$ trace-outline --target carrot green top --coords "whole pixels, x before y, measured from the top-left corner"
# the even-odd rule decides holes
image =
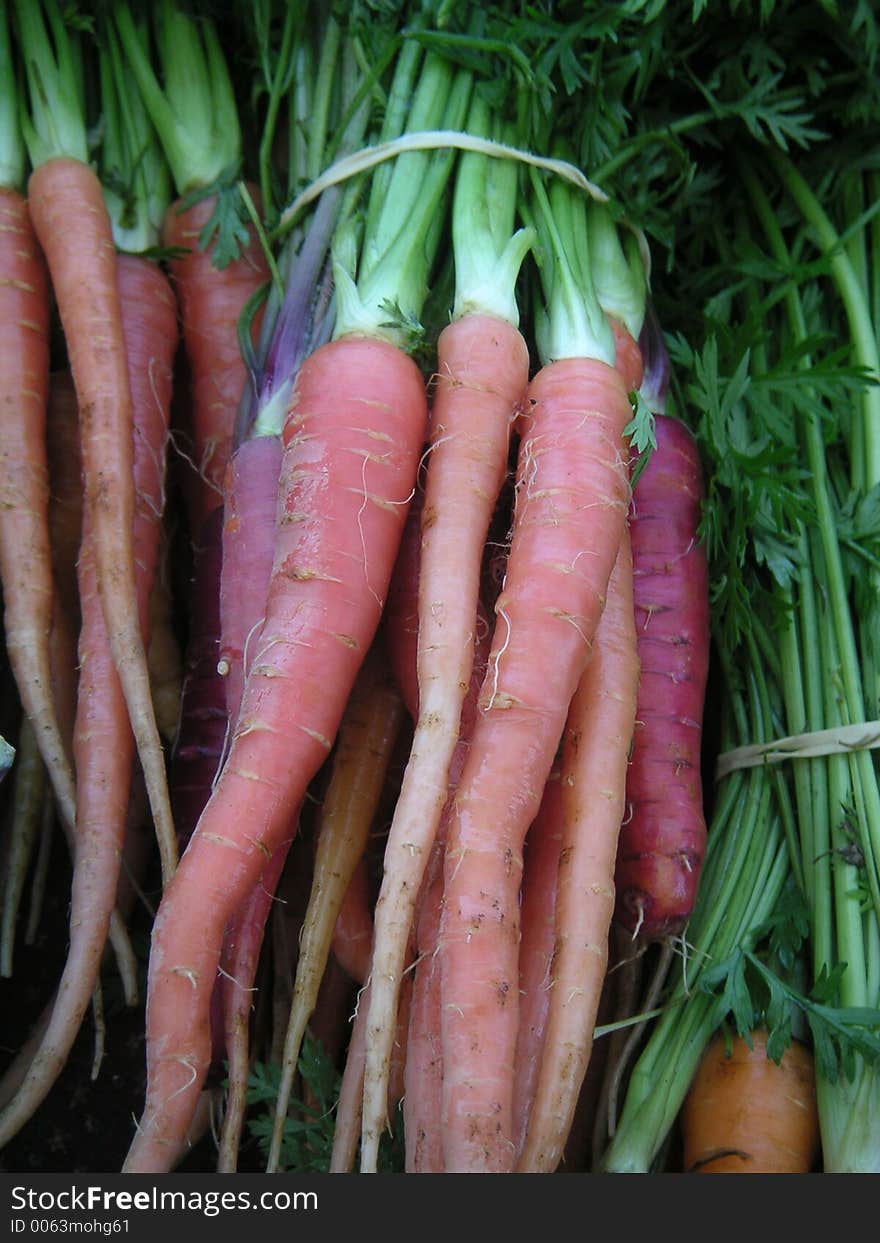
[[[378,337],[408,350],[414,349],[423,333],[420,319],[427,292],[428,280],[445,222],[444,198],[455,159],[454,151],[411,150],[397,156],[392,163],[378,166],[370,176],[370,197],[363,220],[355,211],[359,186],[353,186],[334,238],[332,255],[337,304],[335,338],[350,334]],[[456,71],[448,60],[428,51],[423,57],[416,43],[409,43],[398,59],[388,99],[411,99],[410,107],[403,112],[401,131],[413,132],[434,129],[460,129],[466,118],[473,76],[465,70]],[[388,140],[401,115],[391,106],[385,112],[380,140]],[[415,88],[410,97],[409,85],[415,80]]]
[[[160,0],[153,8],[152,28],[163,73],[164,89],[160,84],[127,3],[116,7],[116,25],[127,62],[160,138],[178,195],[210,187],[238,168],[241,158],[241,134],[235,95],[217,30],[208,18],[195,22],[170,0]]]
[[[100,83],[102,118],[101,178],[117,248],[137,255],[160,245],[163,219],[170,201],[170,173],[156,134],[138,93],[127,88],[125,63],[115,30],[109,28],[100,55]]]
[[[587,203],[582,193],[557,178],[547,188],[538,174],[532,171],[535,218],[540,244],[537,256],[544,304],[536,308],[536,337],[539,354],[544,364],[562,358],[581,357],[594,358],[614,366],[616,354],[612,329],[598,299],[593,274],[593,262]]]
[[[461,157],[456,172],[452,219],[452,230],[455,277],[454,320],[468,313],[485,313],[498,316],[518,327],[519,310],[516,298],[516,286],[521,266],[536,237],[535,229],[530,226],[514,231],[520,170],[515,160],[466,151]],[[475,93],[467,123],[468,133],[513,145],[513,128],[491,118],[488,107],[479,95]]]
[[[77,33],[66,25],[56,0],[16,0],[15,12],[26,76],[29,108],[21,107],[21,126],[32,166],[36,168],[52,159],[65,157],[88,162],[89,152],[81,49]]]
[[[20,189],[23,183],[25,172],[25,152],[21,129],[7,7],[5,0],[0,0],[0,189]]]
[[[644,323],[647,288],[647,275],[635,232],[628,230],[622,236],[607,204],[592,200],[587,209],[592,277],[597,299],[604,312],[622,322],[634,339],[638,340]]]

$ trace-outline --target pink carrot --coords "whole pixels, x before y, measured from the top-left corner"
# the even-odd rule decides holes
[[[361,1170],[372,1171],[384,1118],[390,1053],[404,959],[413,924],[414,909],[447,798],[450,763],[460,735],[462,707],[471,680],[477,632],[477,617],[485,543],[507,472],[511,434],[528,381],[530,362],[528,344],[520,331],[516,287],[520,268],[537,235],[531,227],[515,231],[517,174],[511,163],[474,152],[461,157],[456,172],[451,224],[455,285],[452,320],[438,337],[436,383],[430,421],[419,577],[418,630],[418,712],[412,745],[387,841],[382,884],[376,904],[370,1023],[364,1090]],[[469,109],[468,132],[505,139],[512,137],[505,125],[492,116],[478,92]]]
[[[227,720],[231,729],[238,719],[248,665],[248,644],[263,621],[273,559],[277,494],[283,450],[280,436],[268,435],[245,439],[234,452],[227,467],[220,580],[220,650],[217,671],[225,682]],[[217,1001],[223,1032],[223,1047],[228,1063],[228,1090],[218,1152],[218,1172],[235,1172],[245,1112],[250,1054],[250,1014],[253,1007],[253,990],[267,920],[298,821],[298,810],[292,821],[289,838],[276,848],[258,883],[236,911],[225,934]],[[215,1060],[222,1050],[215,1048]]]
[[[515,1056],[514,1135],[517,1153],[521,1153],[539,1077],[548,1015],[551,1003],[552,967],[556,941],[556,910],[557,876],[563,837],[563,801],[561,775],[558,766],[554,766],[546,785],[538,813],[526,836],[521,903],[521,939],[519,957],[520,1014]]]
[[[77,772],[77,843],[71,901],[70,946],[52,1017],[24,1082],[0,1118],[0,1145],[27,1119],[51,1089],[73,1043],[95,985],[115,903],[136,747],[100,601],[92,506],[86,505],[79,565],[79,593],[83,618],[79,649],[80,676],[74,743]],[[164,465],[177,329],[174,300],[166,279],[156,265],[130,255],[118,256],[118,283],[135,421],[134,450],[135,513],[132,537],[137,575],[139,621],[144,642],[148,633],[150,597],[157,564],[164,496]]]
[[[518,1016],[519,893],[524,837],[536,815],[572,699],[588,659],[625,526],[629,497],[628,456],[622,435],[632,413],[623,381],[611,365],[587,357],[570,357],[545,365],[529,386],[519,448],[513,533],[505,585],[496,603],[495,633],[471,748],[454,801],[447,842],[444,910],[441,930],[444,1150],[447,1171],[501,1172],[514,1167],[513,1076]]]
[[[405,1073],[404,1114],[406,1142],[406,1169],[411,1172],[443,1172],[441,1112],[443,1068],[439,1034],[441,1028],[439,963],[437,956],[443,899],[445,846],[451,802],[466,760],[477,709],[477,703],[488,660],[491,631],[485,611],[480,605],[478,612],[477,642],[470,686],[462,706],[460,736],[450,764],[447,798],[417,903],[415,924],[416,958],[413,974]]]
[[[372,951],[373,927],[370,876],[367,858],[362,855],[351,876],[334,927],[332,941],[333,956],[349,977],[362,987],[367,982]]]
[[[162,1170],[179,1146],[210,1062],[210,1000],[227,923],[289,830],[291,816],[332,747],[356,676],[378,626],[412,491],[425,430],[426,402],[424,383],[415,363],[398,349],[377,339],[348,337],[319,348],[307,359],[297,378],[284,435],[285,451],[279,494],[275,558],[266,612],[228,758],[154,922],[147,1009],[148,1086],[144,1114],[125,1164],[127,1172]]]
[[[608,959],[608,939],[614,905],[614,870],[619,830],[624,813],[627,766],[635,719],[638,673],[633,604],[632,563],[628,534],[624,532],[607,591],[607,601],[597,629],[593,653],[571,704],[565,730],[561,769],[562,837],[557,886],[555,947],[549,993],[550,999],[539,1074],[518,1169],[527,1172],[553,1172],[561,1160],[571,1128],[589,1060]]]
[[[0,578],[3,594],[5,645],[24,710],[34,726],[37,742],[69,833],[73,831],[75,811],[74,777],[52,698],[50,644],[54,592],[49,522],[49,483],[46,440],[49,385],[49,285],[44,257],[36,236],[26,198],[12,188],[0,187],[0,319],[4,326],[0,348]]]
[[[320,982],[324,975],[338,918],[358,864],[362,864],[403,717],[403,706],[389,672],[381,636],[373,645],[359,673],[341,723],[329,781],[322,806],[311,889],[300,939],[300,950],[283,1054],[282,1075],[276,1102],[275,1125],[267,1169],[272,1172],[280,1158],[283,1126],[306,1026],[316,1005]],[[367,974],[372,943],[372,916],[365,903],[360,910],[360,923],[368,925],[370,936],[360,954],[368,960],[359,967]]]
[[[350,1173],[355,1166],[360,1135],[367,1039],[368,1009],[371,985],[367,984],[358,997],[336,1113],[336,1121],[329,1173]],[[401,988],[399,1014],[392,1048],[389,1082],[388,1112],[391,1117],[404,1090],[403,1068],[408,1058],[407,1037],[410,1021],[410,978],[406,974]]]
[[[506,472],[511,428],[528,379],[528,348],[515,325],[493,316],[469,314],[447,326],[438,343],[438,380],[431,416],[431,446],[421,527],[418,656],[419,710],[412,747],[389,833],[382,884],[376,905],[370,1029],[365,1076],[362,1168],[370,1169],[384,1118],[390,1045],[406,943],[412,924],[415,903],[447,796],[449,768],[460,732],[462,705],[471,678],[477,630],[477,613],[483,552],[492,516]]]

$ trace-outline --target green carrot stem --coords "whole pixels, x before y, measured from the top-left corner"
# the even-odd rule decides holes
[[[849,321],[855,359],[875,381],[880,379],[880,350],[865,290],[833,224],[806,180],[789,157],[777,150],[769,149],[768,155],[803,215],[814,231],[823,252],[829,257],[830,267]],[[880,385],[872,384],[864,389],[862,429],[860,453],[854,450],[852,457],[854,480],[867,490],[880,482]]]
[[[242,155],[240,126],[236,102],[226,62],[215,27],[208,18],[195,22],[170,0],[160,0],[153,10],[153,28],[165,86],[161,86],[127,4],[121,2],[114,10],[115,21],[127,62],[155,127],[167,159],[178,197],[213,186],[239,167]]]
[[[7,0],[0,0],[0,188],[21,190],[24,184],[26,160],[24,140],[22,135],[16,69],[12,46]]]
[[[56,0],[15,0],[15,17],[20,39],[29,103],[21,112],[21,125],[31,164],[35,168],[55,158],[69,158],[87,162],[89,157],[80,41],[77,33],[65,25]]]
[[[536,317],[537,348],[543,362],[569,357],[594,358],[614,366],[616,353],[612,329],[596,295],[590,257],[587,207],[582,194],[556,178],[548,190],[537,170],[529,168],[534,202],[534,217],[540,241],[539,270],[544,299]]]
[[[118,249],[131,253],[138,254],[160,245],[162,225],[171,198],[170,173],[156,135],[139,95],[131,90],[118,37],[113,27],[108,27],[99,54],[102,118],[101,179]]]
[[[475,152],[464,152],[456,169],[452,221],[455,286],[453,320],[471,312],[495,315],[518,327],[519,319],[516,286],[522,263],[537,237],[531,226],[514,231],[519,171],[514,161],[495,158]],[[478,95],[473,98],[467,124],[469,133],[513,144],[513,129],[492,118],[484,101]]]
[[[336,338],[352,333],[378,336],[411,351],[423,333],[420,319],[427,292],[428,276],[434,261],[446,213],[442,208],[456,153],[448,149],[439,151],[410,151],[395,158],[389,171],[388,196],[372,219],[368,213],[363,236],[358,242],[356,217],[348,210],[341,221],[333,244],[333,263],[337,302]],[[449,63],[429,54],[424,61],[407,120],[407,128],[461,128],[467,115],[472,85],[471,73],[453,70]]]
[[[831,498],[823,430],[812,405],[805,400],[802,421],[810,483],[822,553],[826,593],[839,661],[838,674],[844,692],[843,723],[857,723],[867,719],[861,664],[850,607],[849,592],[837,534],[837,522]],[[864,807],[864,817],[860,817],[868,881],[875,909],[880,915],[880,788],[871,754],[862,750],[854,756]],[[788,266],[789,255],[778,220],[755,173],[744,161],[741,165],[745,184],[774,256]],[[781,167],[803,210],[810,213],[810,220],[829,252],[837,243],[832,227],[800,175],[785,161]],[[860,289],[854,287],[854,275],[847,256],[839,251],[831,259],[832,268],[839,274],[841,293],[848,305],[851,327],[863,330],[866,311]],[[786,304],[795,340],[805,340],[807,335],[804,315],[796,289],[791,285],[786,294]],[[877,350],[864,344],[855,346],[862,362]]]

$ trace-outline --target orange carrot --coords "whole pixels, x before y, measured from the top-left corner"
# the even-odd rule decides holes
[[[210,1060],[209,1004],[227,922],[288,830],[292,814],[333,745],[354,681],[378,626],[414,482],[426,423],[425,387],[417,367],[400,349],[379,340],[351,336],[318,348],[300,369],[290,404],[279,498],[275,559],[266,610],[229,755],[154,924],[147,1006],[148,1080],[144,1114],[125,1164],[128,1171],[163,1170],[187,1125]]]
[[[795,1039],[785,1051],[779,1063],[767,1057],[767,1031],[754,1030],[748,1039],[736,1035],[731,1041],[721,1032],[707,1046],[682,1109],[683,1165],[686,1173],[811,1173],[819,1152],[819,1131],[814,1064],[810,1049]]]
[[[632,413],[623,381],[611,365],[590,357],[566,357],[543,366],[529,386],[519,450],[513,532],[505,584],[496,603],[495,633],[471,748],[453,804],[446,855],[446,882],[441,937],[444,1086],[444,1152],[448,1171],[508,1171],[514,1164],[512,1089],[518,1010],[519,891],[524,837],[536,815],[573,696],[587,662],[623,534],[629,500],[628,457],[622,436]]]
[[[526,1172],[553,1172],[562,1158],[590,1057],[594,1028],[607,967],[609,931],[614,907],[614,871],[619,830],[624,813],[627,765],[634,727],[639,673],[633,607],[632,562],[628,533],[624,531],[617,560],[608,585],[607,601],[596,631],[594,651],[572,702],[566,724],[562,764],[563,837],[559,866],[556,912],[556,941],[551,976],[550,1003],[538,1080],[518,1170]]]

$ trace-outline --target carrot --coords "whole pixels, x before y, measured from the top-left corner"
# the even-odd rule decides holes
[[[355,1165],[360,1134],[363,1099],[363,1082],[367,1055],[369,998],[372,985],[368,983],[358,996],[336,1112],[336,1117],[329,1173],[350,1173]],[[405,973],[401,987],[399,1007],[389,1074],[387,1111],[392,1115],[404,1090],[402,1078],[403,1065],[408,1058],[407,1037],[410,1020],[411,977]]]
[[[185,848],[204,808],[221,764],[228,728],[225,681],[218,671],[220,644],[220,606],[218,585],[221,573],[224,508],[219,504],[204,522],[198,536],[192,543],[193,564],[187,611],[188,632],[183,658],[183,676],[177,733],[172,750],[170,772],[171,797],[180,851]]]
[[[49,489],[46,436],[49,377],[49,292],[44,259],[34,231],[27,200],[12,184],[0,186],[0,320],[5,328],[0,339],[0,581],[3,591],[5,645],[22,705],[35,730],[36,740],[64,820],[72,828],[75,814],[74,776],[53,700],[50,649],[54,594],[49,525]],[[8,36],[4,12],[0,31],[5,63],[8,58]],[[11,66],[3,63],[4,92],[13,86]]]
[[[819,1152],[819,1130],[814,1063],[811,1049],[794,1039],[777,1062],[767,1054],[767,1032],[760,1028],[745,1036],[730,1038],[722,1032],[715,1036],[704,1052],[680,1114],[684,1170],[688,1173],[811,1173]]]
[[[370,873],[367,857],[363,855],[355,866],[348,883],[333,929],[331,948],[333,957],[350,978],[362,987],[368,979],[372,952],[373,924]]]
[[[83,623],[79,643],[80,676],[74,742],[78,782],[76,815],[77,843],[71,900],[70,946],[51,1019],[19,1092],[0,1117],[0,1143],[4,1143],[35,1110],[54,1084],[74,1041],[96,982],[117,894],[120,859],[124,843],[135,745],[99,597],[94,507],[86,507],[78,572]],[[133,540],[139,572],[138,602],[141,633],[148,633],[149,605],[158,557],[163,499],[165,452],[177,334],[174,300],[166,278],[155,264],[134,256],[120,255],[118,265],[119,294],[124,311],[123,331],[135,412],[134,484],[137,496]]]
[[[480,687],[485,673],[491,632],[482,598],[478,602],[476,644],[469,689],[462,705],[460,736],[449,767],[447,798],[415,907],[415,961],[411,969],[412,978],[403,1105],[406,1168],[410,1172],[443,1172],[440,1122],[442,1082],[442,1060],[440,1050],[440,990],[437,951],[443,896],[443,865],[449,809],[467,754]],[[386,611],[386,630],[392,647],[397,653],[398,681],[412,688],[413,700],[408,706],[413,718],[418,714],[417,646],[410,623],[417,614],[419,565],[407,557],[405,547],[396,570],[405,574],[409,589],[400,584],[396,612]],[[410,608],[405,603],[408,594],[414,605]]]
[[[397,218],[401,197],[390,197],[376,225],[388,255],[383,263],[367,234],[361,248],[374,262],[359,283],[351,273],[350,218],[345,214],[334,241],[334,267],[338,298],[333,340],[313,351],[297,374],[284,431],[285,453],[279,492],[275,555],[264,624],[258,638],[229,755],[177,873],[178,881],[161,905],[153,929],[147,1011],[148,1082],[144,1114],[124,1166],[129,1172],[162,1169],[186,1124],[210,1060],[209,1000],[226,923],[286,831],[290,817],[333,745],[354,681],[376,634],[413,489],[427,422],[427,401],[422,374],[405,349],[439,234],[432,226],[451,166],[449,153],[417,153],[417,164],[428,171],[416,188],[418,216],[407,206],[402,244],[395,241],[401,222],[387,235],[385,213]],[[448,65],[428,54],[409,117],[436,114],[458,124],[471,86],[466,74],[459,85]],[[402,306],[406,326],[388,319],[388,303]]]
[[[622,433],[631,413],[625,390],[614,369],[601,361],[571,358],[546,365],[529,386],[529,427],[520,445],[517,500],[507,579],[496,606],[496,633],[469,757],[456,795],[447,848],[445,903],[442,929],[445,1144],[448,1169],[505,1169],[512,1163],[511,1077],[516,1031],[516,962],[522,841],[538,807],[570,703],[586,661],[623,531],[629,492]],[[480,995],[473,992],[477,980],[484,981]]]
[[[519,329],[514,289],[519,269],[535,235],[531,228],[511,235],[515,206],[516,166],[467,153],[457,169],[452,219],[457,298],[451,321],[437,342],[437,376],[429,430],[429,455],[421,522],[418,618],[418,670],[419,706],[412,746],[386,846],[383,879],[376,906],[361,1155],[362,1170],[373,1169],[384,1114],[399,983],[418,894],[447,795],[450,763],[460,735],[462,705],[470,683],[477,630],[477,612],[483,551],[492,515],[506,474],[511,430],[528,380],[529,348]],[[470,132],[489,130],[488,108],[477,98],[468,121]]]
[[[563,241],[566,225],[578,237],[582,205],[564,185],[553,186],[553,207],[537,183],[540,225],[549,238],[542,271],[549,314],[541,342],[542,366],[527,390],[518,455],[513,530],[505,583],[495,605],[495,633],[468,757],[453,803],[446,850],[444,905],[441,933],[444,1157],[448,1172],[503,1172],[513,1168],[513,1073],[518,1020],[519,895],[524,837],[537,812],[574,694],[587,663],[625,527],[629,496],[628,456],[623,435],[632,414],[624,384],[615,368],[612,333],[597,303],[589,304],[588,270],[573,273],[582,248]]]
[[[287,426],[275,559],[266,613],[227,760],[184,857],[173,890],[160,907],[154,927],[147,1029],[162,1036],[152,1041],[146,1112],[126,1165],[131,1169],[162,1163],[166,1137],[187,1113],[209,1062],[208,1003],[225,925],[241,895],[257,884],[265,861],[278,845],[307,786],[332,747],[355,676],[377,626],[405,515],[425,425],[425,390],[416,366],[391,345],[353,338],[332,343],[313,354],[300,371]],[[320,505],[321,478],[333,461],[334,491]],[[360,566],[361,583],[352,583],[351,565]]]
[[[81,541],[82,521],[82,489],[78,407],[72,378],[68,368],[51,374],[47,415],[47,444],[50,494],[48,518],[55,594],[53,606],[50,650],[55,702],[66,753],[72,758],[78,672],[77,665],[77,639],[81,621],[76,566]]]
[[[80,622],[79,594],[76,578],[76,563],[80,545],[82,518],[82,494],[78,410],[72,376],[67,368],[50,374],[45,445],[48,468],[49,495],[47,515],[54,595],[49,642],[52,691],[65,752],[72,760],[78,674],[77,663],[77,638]],[[126,1005],[134,1005],[138,996],[137,965],[124,921],[118,910],[112,913],[109,933],[121,979]],[[55,1000],[51,1001],[36,1025],[27,1045],[20,1050],[15,1064],[21,1071],[3,1073],[4,1101],[12,1099],[41,1040]],[[43,838],[34,878],[35,891],[40,885],[41,861],[48,863],[48,844],[55,823],[51,805],[44,810]],[[32,943],[39,914],[39,894],[34,893],[25,942]],[[70,851],[75,854],[74,825],[62,819]]]
[[[238,324],[247,303],[269,278],[265,256],[253,236],[238,258],[220,269],[216,265],[212,248],[202,249],[198,242],[218,203],[212,195],[189,206],[180,199],[170,206],[163,232],[163,245],[186,252],[169,264],[180,307],[183,340],[189,369],[191,426],[187,428],[196,473],[187,477],[185,484],[191,527],[196,532],[214,505],[223,500],[226,470],[231,455],[235,420],[249,374],[239,343]]]
[[[571,704],[563,741],[559,806],[561,838],[555,907],[554,945],[539,1062],[531,1098],[524,1109],[525,1130],[520,1133],[519,1171],[552,1172],[563,1158],[592,1054],[593,1035],[607,969],[609,934],[614,902],[614,866],[622,817],[639,675],[634,627],[632,555],[629,532],[625,529],[608,586],[606,604],[596,630],[594,650]],[[588,206],[590,266],[596,297],[608,319],[614,337],[615,367],[628,393],[640,387],[643,376],[643,359],[637,336],[644,318],[645,280],[639,257],[627,259],[606,205],[594,202]]]
[[[394,748],[402,725],[403,708],[395,686],[389,678],[382,644],[374,644],[357,678],[341,726],[330,779],[323,803],[311,890],[300,942],[300,951],[285,1042],[282,1069],[268,1169],[272,1172],[280,1153],[284,1119],[306,1025],[314,1009],[337,921],[358,863],[363,859]]]
[[[225,489],[227,500],[223,515],[223,536],[220,578],[220,646],[218,663],[224,679],[228,719],[234,725],[239,710],[244,686],[247,648],[253,639],[253,629],[262,622],[272,565],[276,501],[283,449],[280,437],[265,435],[244,441],[235,452],[230,462]]]
[[[163,751],[151,698],[146,656],[138,616],[132,532],[135,500],[133,482],[133,412],[123,333],[113,229],[99,179],[88,163],[84,122],[74,107],[81,81],[75,67],[75,47],[62,22],[55,0],[43,0],[43,5],[17,4],[17,11],[27,58],[33,127],[28,131],[33,167],[27,190],[34,229],[45,255],[58,307],[79,402],[85,503],[93,524],[97,581],[106,627],[144,772],[162,860],[164,881],[168,880],[177,861]],[[63,111],[64,126],[56,115],[46,124],[46,96],[53,88],[70,93],[55,105]],[[49,18],[56,51],[51,50],[42,10]]]
[[[273,854],[258,885],[244,902],[227,933],[221,958],[220,999],[225,1046],[228,1062],[228,1086],[218,1148],[217,1173],[232,1173],[237,1169],[240,1140],[247,1104],[250,1036],[250,1014],[253,1007],[254,985],[266,924],[288,853],[289,842],[283,842]]]
[[[521,899],[519,965],[519,1020],[514,1067],[514,1138],[517,1154],[521,1153],[541,1068],[548,1014],[551,1002],[552,967],[555,946],[557,879],[563,836],[562,787],[558,765],[554,765],[547,782],[537,815],[525,839]]]
[[[645,940],[661,939],[679,932],[693,909],[706,845],[701,772],[702,726],[709,656],[708,568],[705,550],[697,538],[703,492],[700,460],[693,436],[682,422],[658,413],[655,422],[657,445],[635,488],[631,523],[637,636],[641,673],[633,755],[627,779],[628,812],[621,830],[616,873],[617,899],[615,918],[626,929]]]
[[[170,0],[163,0],[151,11],[149,32],[137,29],[128,4],[115,6],[111,28],[118,34],[124,57],[165,153],[177,196],[165,214],[161,243],[171,250],[170,268],[180,307],[184,349],[188,365],[191,400],[188,431],[195,470],[184,481],[190,530],[197,539],[204,521],[223,496],[226,467],[230,456],[236,415],[249,376],[239,339],[239,322],[247,304],[268,279],[268,264],[253,231],[245,225],[239,190],[230,180],[230,172],[240,165],[242,153],[241,129],[225,56],[212,20],[195,21]],[[150,57],[150,34],[164,73],[164,88],[159,82]],[[247,187],[257,205],[260,196],[255,187]]]
[[[625,531],[609,584],[606,604],[596,632],[594,651],[570,707],[563,748],[562,773],[563,830],[556,909],[556,942],[551,977],[550,1001],[540,1071],[518,1170],[529,1172],[553,1172],[562,1158],[591,1054],[593,1034],[608,962],[608,940],[614,906],[614,870],[618,837],[625,806],[627,764],[634,727],[639,674],[633,608],[632,561],[628,535]]]
[[[296,256],[286,261],[293,271],[267,348],[265,361],[257,371],[255,400],[242,403],[235,435],[243,435],[228,465],[220,590],[221,653],[218,669],[226,680],[227,715],[232,728],[238,719],[245,680],[250,667],[251,640],[262,625],[271,575],[275,537],[275,511],[283,449],[282,438],[284,414],[299,367],[316,342],[325,338],[326,320],[316,305],[315,286],[319,285],[337,209],[331,202],[320,206]],[[230,1087],[220,1146],[220,1171],[234,1170],[247,1090],[249,1016],[253,981],[270,905],[289,847],[289,841],[278,848],[259,885],[243,903],[229,927],[221,963],[224,1021]],[[297,970],[307,975],[316,965],[306,965],[302,942],[310,928],[307,911]],[[313,1010],[326,958],[325,951],[308,1009]],[[278,1113],[286,1112],[288,1083],[281,1082]],[[374,812],[367,800],[359,812],[367,828]],[[348,709],[357,713],[355,693]],[[381,767],[370,774],[374,786]],[[292,824],[291,841],[299,815],[298,811]]]

